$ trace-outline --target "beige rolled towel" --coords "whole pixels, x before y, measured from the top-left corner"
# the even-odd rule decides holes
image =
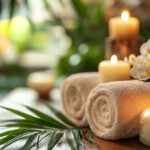
[[[63,86],[62,87],[62,99],[64,110],[65,108],[66,115],[72,122],[78,126],[84,126],[88,124],[87,121],[85,114],[85,104],[88,96],[90,92],[94,87],[100,83],[99,73],[79,73],[77,74],[72,75],[66,79]]]
[[[92,90],[88,98],[86,105],[86,113],[87,119],[91,128],[91,129],[98,137],[109,140],[115,140],[127,138],[130,138],[138,135],[139,131],[139,119],[140,113],[148,107],[150,107],[150,84],[139,81],[119,81],[117,82],[112,82],[99,85]]]

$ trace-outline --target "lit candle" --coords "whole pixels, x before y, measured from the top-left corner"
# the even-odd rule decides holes
[[[99,70],[101,78],[102,81],[105,82],[114,81],[129,80],[130,78],[130,66],[127,62],[123,61],[117,60],[117,56],[115,55],[112,56],[110,61],[108,60],[102,61],[99,65]]]
[[[41,97],[45,97],[48,96],[49,92],[54,88],[55,80],[53,76],[49,73],[45,72],[37,72],[33,73],[29,75],[27,83],[30,88],[34,89],[39,93]]]
[[[110,37],[114,38],[131,39],[137,38],[139,34],[139,21],[138,19],[134,17],[130,17],[130,15],[128,11],[126,10],[122,12],[121,17],[115,17],[110,19],[109,24],[109,29]]]
[[[150,146],[150,108],[147,109],[141,114],[140,119],[140,130],[139,135],[140,141],[144,144],[148,146]]]

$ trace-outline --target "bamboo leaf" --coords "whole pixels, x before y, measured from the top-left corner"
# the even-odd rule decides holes
[[[54,134],[53,134],[49,141],[48,146],[48,150],[50,150],[59,142],[63,135],[63,133],[57,132]]]
[[[54,113],[57,118],[58,118],[66,124],[72,126],[76,126],[68,120],[64,115],[65,114],[63,114],[59,111],[50,105],[46,103],[46,105],[51,111],[52,112]]]
[[[39,118],[47,122],[52,124],[52,123],[57,126],[61,128],[67,129],[66,128],[68,127],[64,125],[51,117],[39,111],[28,106],[24,106],[32,112],[39,117],[41,117]]]

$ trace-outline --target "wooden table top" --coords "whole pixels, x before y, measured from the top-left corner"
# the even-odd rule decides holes
[[[150,150],[150,147],[146,146],[141,143],[140,142],[138,138],[127,139],[125,140],[113,141],[109,141],[101,139],[97,137],[94,137],[94,141],[96,142],[97,146],[95,145],[91,145],[93,144],[86,143],[89,148],[89,149],[94,150]]]

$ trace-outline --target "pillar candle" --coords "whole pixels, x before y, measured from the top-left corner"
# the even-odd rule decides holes
[[[138,37],[139,33],[139,20],[135,17],[130,17],[130,16],[129,12],[125,10],[125,11],[122,12],[121,17],[115,17],[110,19],[109,22],[109,31],[110,37],[118,39],[133,39]]]
[[[144,144],[148,146],[150,146],[150,108],[147,109],[141,114],[140,119],[140,130],[139,135],[140,141]]]
[[[118,56],[113,55],[111,58],[111,60],[107,60],[103,61],[99,64],[99,67],[100,77],[103,82],[115,81],[128,80],[130,79],[130,66],[127,62],[119,60],[118,62],[117,57]]]

